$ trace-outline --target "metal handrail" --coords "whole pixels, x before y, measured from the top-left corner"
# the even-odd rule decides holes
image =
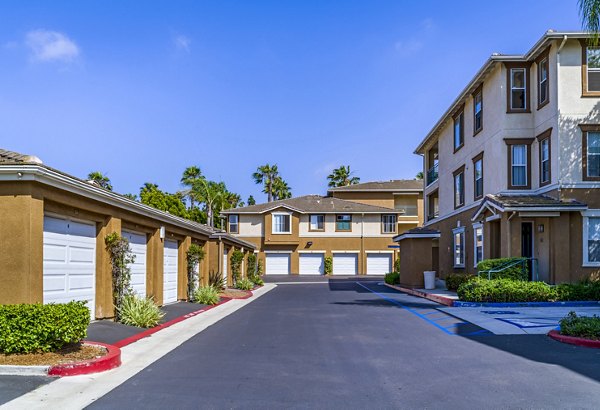
[[[528,260],[532,262],[531,267],[532,265],[532,276],[531,274],[532,281],[538,281],[538,271],[537,266],[538,262],[536,258],[521,258],[521,259],[506,263],[496,268],[487,270],[479,271],[476,273],[479,278],[480,274],[487,273],[488,275],[488,280],[491,280],[492,273],[497,273],[502,272],[512,267],[521,264],[522,268],[526,268]]]
[[[435,163],[427,172],[427,185],[428,185],[434,182],[438,179],[438,163]]]

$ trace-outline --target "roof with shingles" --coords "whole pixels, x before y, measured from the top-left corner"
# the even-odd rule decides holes
[[[318,195],[307,195],[304,196],[244,207],[231,209],[221,212],[225,214],[260,214],[283,207],[300,213],[401,213],[401,211],[383,207],[376,206],[330,197],[326,197]]]
[[[16,152],[0,149],[0,163],[18,164],[29,163],[41,164],[42,162],[40,159],[34,156],[22,154]]]
[[[585,203],[570,199],[565,199],[561,200],[547,195],[539,194],[526,194],[522,195],[487,195],[485,199],[503,208],[512,208],[516,207],[520,208],[529,207],[533,207],[537,208],[542,207],[579,207],[587,205]]]
[[[350,191],[354,192],[371,191],[386,191],[393,192],[410,190],[409,191],[423,191],[423,180],[414,180],[401,180],[379,181],[375,181],[362,183],[346,186],[331,188],[327,192],[343,192]]]

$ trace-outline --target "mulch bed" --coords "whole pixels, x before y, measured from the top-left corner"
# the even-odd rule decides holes
[[[95,346],[79,344],[74,344],[63,348],[55,352],[20,354],[0,354],[0,365],[47,365],[51,366],[59,364],[84,361],[101,357],[107,354],[106,348]]]
[[[228,288],[220,292],[219,295],[221,297],[231,298],[234,299],[245,298],[250,297],[252,293],[249,291],[242,290],[236,289],[232,289]]]

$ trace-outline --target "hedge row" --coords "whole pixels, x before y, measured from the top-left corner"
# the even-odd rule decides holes
[[[534,302],[557,301],[595,301],[600,300],[600,282],[584,282],[576,284],[563,284],[556,286],[551,286],[543,282],[528,282],[519,280],[503,279],[495,279],[489,280],[482,278],[473,278],[473,279],[460,285],[457,291],[460,300],[472,302]]]
[[[468,274],[455,273],[451,273],[446,276],[445,280],[446,288],[451,291],[456,291],[462,284],[467,282],[475,277],[474,275]]]
[[[85,302],[72,302],[64,304],[32,304],[0,305],[0,352],[7,354],[16,353],[45,352],[58,350],[66,345],[79,342],[86,337],[86,333],[90,322],[90,310],[85,306]]]

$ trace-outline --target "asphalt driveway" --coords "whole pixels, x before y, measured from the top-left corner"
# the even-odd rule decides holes
[[[131,408],[465,408],[596,408],[600,400],[600,351],[561,344],[541,335],[520,335],[498,336],[440,311],[435,303],[392,291],[376,283],[334,280],[326,283],[282,285],[194,337],[91,405],[98,409]]]

